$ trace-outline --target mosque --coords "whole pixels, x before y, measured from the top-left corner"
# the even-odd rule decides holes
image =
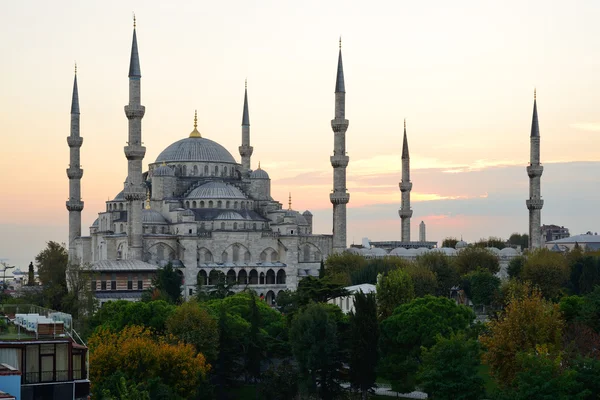
[[[313,233],[313,217],[310,211],[300,212],[292,209],[291,195],[286,208],[271,196],[271,181],[268,173],[259,166],[253,170],[251,159],[253,148],[250,143],[250,121],[247,85],[244,94],[241,128],[240,163],[221,145],[198,132],[196,115],[193,130],[166,148],[144,169],[143,164],[146,148],[142,146],[141,121],[145,113],[140,93],[141,73],[136,32],[134,25],[129,71],[129,103],[124,107],[128,122],[128,142],[124,149],[128,168],[123,190],[110,200],[91,227],[89,236],[81,236],[81,213],[83,206],[80,183],[83,173],[80,164],[80,148],[83,142],[79,127],[80,114],[76,70],[74,81],[71,112],[71,132],[67,140],[70,150],[70,163],[67,173],[69,180],[69,198],[66,204],[69,214],[69,262],[88,267],[92,273],[92,288],[101,302],[114,298],[137,300],[148,287],[158,268],[171,263],[182,276],[185,298],[193,295],[199,283],[213,285],[221,271],[229,282],[238,282],[241,288],[248,285],[272,304],[279,291],[296,288],[299,278],[317,275],[322,260],[334,251],[343,251],[346,247],[346,208],[349,198],[346,188],[346,168],[349,160],[345,152],[345,133],[349,123],[345,118],[345,92],[341,48],[340,44],[335,94],[335,114],[332,124],[334,135],[334,152],[331,161],[334,171],[334,189],[329,196],[334,208],[334,231],[329,235]]]

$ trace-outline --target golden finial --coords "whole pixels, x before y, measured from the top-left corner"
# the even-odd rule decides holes
[[[77,65],[76,60],[74,66],[74,72],[76,76],[77,74]]]
[[[536,99],[536,89],[534,86],[534,102]]]
[[[150,190],[148,189],[147,191],[147,195],[146,200],[145,209],[149,210],[150,208]]]
[[[133,12],[133,26],[135,30],[136,27],[136,19],[135,12]]]
[[[261,165],[259,160],[258,165],[258,169],[260,170],[261,169]]]
[[[189,137],[191,138],[193,137],[197,138],[201,138],[201,134],[200,133],[197,129],[197,110],[195,110],[194,121],[194,130],[190,133]]]
[[[247,77],[245,80],[245,89],[247,89]]]
[[[291,191],[289,194],[288,206],[288,210],[290,210],[291,212],[292,208],[292,202]]]
[[[339,41],[339,48],[341,51],[342,45],[342,38],[340,34]]]

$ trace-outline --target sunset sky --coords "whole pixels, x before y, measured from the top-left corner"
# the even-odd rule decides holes
[[[564,225],[574,234],[600,230],[600,114],[600,1],[399,1],[184,1],[7,1],[0,3],[0,131],[3,137],[0,152],[0,259],[24,269],[48,240],[67,241],[68,143],[73,66],[77,60],[83,143],[81,154],[84,173],[82,183],[84,235],[97,215],[122,188],[127,169],[123,148],[127,138],[127,120],[122,109],[128,99],[128,69],[132,30],[132,11],[136,12],[142,76],[142,104],[146,106],[142,135],[147,151],[144,164],[152,163],[164,148],[190,133],[196,108],[202,135],[223,144],[238,161],[244,80],[248,80],[253,168],[260,162],[272,179],[272,196],[287,206],[288,191],[292,193],[293,208],[315,213],[315,233],[331,233],[331,207],[328,196],[332,186],[332,127],[338,39],[342,35],[347,107],[348,188],[351,196],[348,213],[348,244],[367,236],[373,240],[400,240],[399,192],[402,119],[407,118],[412,171],[413,239],[418,238],[418,223],[425,220],[429,240],[441,241],[445,236],[463,236],[466,241],[527,231],[528,179],[526,173],[534,86],[537,92],[544,169],[542,223]]]

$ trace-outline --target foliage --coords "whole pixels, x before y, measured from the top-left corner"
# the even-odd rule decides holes
[[[349,314],[350,331],[349,350],[350,383],[352,387],[360,391],[365,399],[367,392],[374,387],[377,376],[376,371],[378,359],[378,351],[379,329],[377,317],[377,305],[374,293],[365,294],[361,291],[354,294],[354,311]]]
[[[95,279],[92,271],[89,265],[69,264],[67,267],[66,274],[69,290],[67,294],[63,299],[63,303],[64,309],[70,313],[74,317],[77,331],[82,332],[87,332],[91,317],[99,307],[99,303],[95,295],[90,286],[90,280]]]
[[[36,284],[35,281],[34,266],[32,262],[31,261],[28,267],[28,277],[27,286],[33,286]]]
[[[435,343],[435,339],[438,334],[444,336],[463,331],[469,327],[476,316],[470,308],[457,304],[452,300],[442,297],[425,296],[414,300],[397,308],[392,315],[381,323],[380,351],[382,352],[382,358],[379,365],[381,374],[392,383],[392,388],[403,393],[414,390],[415,384],[415,377],[420,361],[421,347],[432,347]]]
[[[446,237],[442,242],[441,247],[450,248],[455,248],[457,243],[460,240],[454,237]]]
[[[507,271],[509,278],[516,278],[514,279],[520,278],[523,267],[525,263],[526,259],[524,256],[518,256],[511,259],[508,266]]]
[[[407,268],[414,264],[413,263],[400,257],[392,256],[386,256],[388,257],[370,259],[365,267],[359,270],[354,271],[350,276],[352,285],[357,285],[365,283],[373,284],[377,284],[377,276],[380,274],[386,274],[390,271],[400,268]]]
[[[418,379],[422,388],[431,398],[442,400],[479,400],[485,392],[483,379],[477,374],[480,363],[479,346],[476,340],[467,340],[463,334],[459,334],[446,338],[439,335],[436,339],[436,344],[429,349],[422,348],[422,363],[419,370]]]
[[[176,308],[166,321],[167,332],[185,343],[193,344],[197,352],[204,354],[208,362],[212,363],[216,360],[218,352],[218,338],[217,319],[213,316],[196,302],[192,300],[184,303],[180,306]]]
[[[522,251],[523,250],[529,247],[529,235],[527,234],[522,234],[514,233],[509,237],[508,242],[510,245],[521,246]]]
[[[197,388],[205,377],[210,368],[202,354],[196,352],[192,345],[180,343],[172,344],[164,337],[153,335],[149,329],[137,326],[128,326],[118,333],[108,328],[101,327],[91,336],[88,343],[90,351],[90,379],[93,383],[93,390],[115,371],[121,371],[126,377],[134,382],[145,382],[149,380],[156,379],[168,386],[180,397],[189,398],[195,393]],[[95,392],[98,397],[100,393]]]
[[[325,261],[325,277],[329,277],[333,283],[343,286],[347,286],[351,284],[351,279],[350,277],[353,272],[363,269],[367,264],[367,260],[361,255],[352,253],[346,251],[344,252],[330,254]]]
[[[542,293],[546,298],[551,299],[557,298],[563,286],[569,278],[569,268],[565,258],[562,254],[548,250],[550,249],[542,248],[530,252],[524,265],[521,274],[521,279],[530,281],[541,289]]]
[[[474,305],[482,305],[489,306],[497,299],[501,282],[499,278],[486,270],[480,269],[479,270],[471,272],[463,276],[461,286],[465,292],[468,298],[472,301]]]
[[[35,260],[37,267],[40,281],[43,286],[43,298],[44,306],[57,310],[63,310],[63,300],[68,292],[67,287],[66,272],[68,260],[68,252],[64,245],[53,241],[48,241],[45,249],[36,255]]]
[[[563,314],[564,318],[566,322],[570,322],[576,319],[579,315],[583,306],[584,302],[584,298],[580,296],[577,296],[566,296],[561,298],[559,304],[560,310]]]
[[[260,329],[261,327],[261,315],[258,307],[256,294],[254,292],[250,292],[249,309],[249,314],[250,330],[248,336],[247,350],[245,360],[245,368],[249,375],[255,382],[260,379],[261,371],[261,362],[264,357],[264,353],[263,351],[264,345],[263,341],[264,335],[261,335]]]
[[[297,361],[303,389],[310,393],[318,393],[322,399],[333,399],[340,392],[339,373],[341,366],[340,348],[338,343],[336,323],[333,319],[325,304],[311,303],[294,317],[290,331],[290,340],[294,356]]]
[[[157,273],[152,280],[152,288],[156,289],[161,293],[161,298],[172,304],[179,304],[182,299],[181,293],[182,277],[173,267],[171,263],[168,263],[167,265],[157,270]]]
[[[294,399],[298,393],[298,370],[288,361],[284,361],[276,367],[271,367],[264,373],[258,386],[258,390],[260,394],[260,398],[266,400],[285,400]]]
[[[577,373],[576,379],[588,392],[585,398],[587,400],[595,400],[600,398],[600,381],[598,378],[600,375],[600,360],[596,358],[589,358],[579,357],[572,362],[571,366]]]
[[[451,259],[446,255],[440,251],[432,251],[418,256],[416,260],[418,267],[425,268],[430,270],[436,275],[437,285],[435,295],[440,296],[449,297],[451,289],[455,286],[459,284],[459,275],[452,264]]]
[[[105,389],[102,392],[102,400],[150,400],[150,395],[147,391],[138,389],[140,385],[132,382],[127,382],[126,378],[122,374],[118,374],[120,378],[116,387],[116,392],[113,396],[110,391],[111,390]]]
[[[497,237],[491,237],[490,235],[490,237],[486,239],[484,238],[480,239],[480,240],[473,244],[473,246],[483,248],[489,247],[493,247],[498,249],[502,249],[506,247],[506,242],[504,239]]]
[[[580,250],[574,250],[566,257],[570,267],[570,274],[569,285],[574,294],[584,294],[592,292],[595,286],[600,285],[600,257],[581,252]]]
[[[558,306],[543,299],[540,291],[535,288],[520,297],[513,296],[503,312],[499,315],[498,319],[489,322],[489,332],[480,337],[480,341],[487,350],[483,357],[485,363],[489,364],[491,373],[496,379],[500,385],[507,386],[511,384],[519,370],[519,366],[516,356],[518,352],[534,350],[537,345],[546,345],[553,353],[560,348],[562,332],[564,322]]]
[[[117,332],[123,329],[127,326],[136,325],[143,326],[150,329],[158,334],[164,334],[166,331],[166,321],[175,310],[175,307],[162,300],[145,303],[146,302],[131,302],[123,300],[106,302],[93,316],[90,321],[90,332],[100,326],[111,329],[112,331]]]
[[[500,270],[498,257],[495,254],[484,248],[474,247],[466,247],[460,251],[454,260],[454,264],[457,271],[461,276],[474,271],[480,268],[488,271],[493,274],[497,273]]]
[[[600,335],[588,326],[580,322],[570,322],[564,331],[563,338],[563,346],[569,357],[573,359],[579,357],[592,357],[600,360]]]
[[[409,302],[414,298],[414,288],[413,283],[409,275],[406,271],[399,269],[390,271],[387,275],[380,276],[376,286],[378,313],[379,319],[383,320],[391,315],[396,307]]]
[[[600,333],[600,286],[596,286],[592,292],[584,296],[578,320],[591,328],[598,333]]]
[[[413,283],[415,297],[423,297],[426,295],[436,295],[438,283],[437,281],[436,274],[430,269],[414,263],[411,263],[404,268],[410,277]]]
[[[197,282],[196,299],[201,302],[211,299],[222,299],[234,294],[233,288],[239,283],[235,282],[229,282],[225,274],[220,271],[216,271],[216,276],[211,275],[211,285],[209,286],[203,284],[203,279],[198,275]],[[213,285],[213,280],[215,281]]]

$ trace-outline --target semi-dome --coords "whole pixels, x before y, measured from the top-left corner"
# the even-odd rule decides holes
[[[209,139],[198,137],[188,137],[180,140],[170,145],[160,153],[156,160],[157,163],[162,162],[201,162],[236,163],[234,157],[221,145]]]
[[[312,216],[313,214],[308,210],[305,211],[301,214],[306,217],[308,216]]]
[[[246,196],[237,188],[223,182],[210,182],[193,189],[187,197],[189,199],[246,199]]]
[[[113,200],[114,201],[126,200],[125,199],[124,192],[122,189],[115,197]]]
[[[244,220],[245,218],[237,212],[233,211],[224,211],[219,214],[215,219],[216,220]]]
[[[174,170],[170,167],[166,165],[161,165],[153,170],[153,176],[173,176],[175,175]]]
[[[143,209],[142,212],[142,222],[144,223],[161,224],[166,224],[167,222],[163,216],[158,211],[149,209]]]
[[[184,210],[181,214],[183,216],[193,216],[195,215],[193,211],[189,209]]]

